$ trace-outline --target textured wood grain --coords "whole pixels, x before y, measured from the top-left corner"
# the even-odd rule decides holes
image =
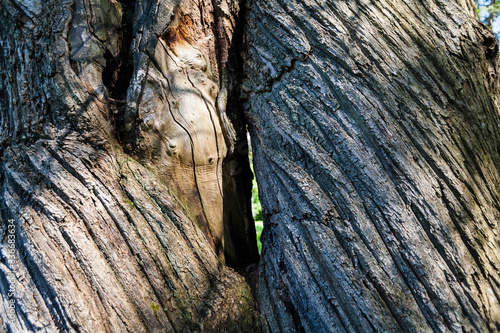
[[[245,123],[240,112],[239,88],[246,94],[245,113],[251,133],[265,223],[258,295],[262,328],[272,332],[494,332],[500,330],[499,296],[500,134],[498,103],[498,47],[493,35],[474,19],[470,1],[364,1],[257,0],[248,2],[246,35],[242,35],[239,3],[228,1],[146,1],[81,0],[63,1],[0,1],[0,183],[1,187],[0,316],[2,325],[11,331],[82,332],[258,331],[250,289],[239,274],[223,265],[222,254],[236,267],[258,260],[247,194],[251,186],[246,147]],[[246,81],[242,82],[240,51],[245,54]],[[11,224],[15,232],[15,251],[9,249]],[[7,316],[11,300],[15,305],[15,317]]]
[[[139,118],[145,124],[141,127],[144,133],[140,138],[139,146],[151,155],[146,155],[172,185],[204,231],[206,235],[223,256],[223,221],[222,162],[226,155],[227,150],[224,137],[215,107],[215,100],[219,88],[212,80],[208,62],[202,53],[184,40],[168,45],[160,39],[155,54],[155,62],[158,68],[150,68],[148,72],[148,80],[144,88],[141,107],[139,111]]]
[[[500,218],[500,125],[498,103],[498,46],[493,35],[472,16],[468,2],[432,1],[363,1],[256,0],[248,3],[246,73],[248,78],[243,86],[247,100],[246,111],[254,149],[255,165],[264,217],[263,249],[260,270],[259,300],[264,323],[271,332],[497,332],[500,328],[500,240],[498,229]]]
[[[167,46],[163,39],[180,11],[177,3],[162,1],[117,2],[105,0],[77,1],[0,1],[0,182],[1,212],[0,235],[0,315],[2,328],[10,332],[155,332],[253,330],[253,297],[244,279],[224,264],[220,254],[223,236],[222,165],[227,149],[222,117],[215,105],[222,69],[218,68],[214,41],[209,56],[205,48],[187,43]],[[11,224],[15,230],[15,250],[11,253],[8,244]],[[196,12],[198,4],[186,2],[183,10]],[[238,223],[243,226],[251,222],[251,216],[242,215]],[[254,256],[241,261],[254,261],[259,257],[253,237]],[[6,310],[11,301],[15,304],[15,317]],[[147,112],[158,115],[151,124]],[[206,13],[214,12],[208,1]],[[156,135],[139,135],[148,130]],[[192,35],[202,44],[204,38]],[[202,230],[203,220],[209,229]],[[178,102],[179,109],[169,107]]]
[[[230,263],[236,266],[245,266],[258,260],[254,228],[250,210],[245,206],[251,186],[245,176],[251,174],[246,157],[247,152],[234,149],[246,145],[246,128],[233,128],[226,114],[241,114],[241,105],[229,102],[227,98],[240,93],[232,87],[234,79],[230,77],[227,65],[232,38],[236,28],[236,17],[239,12],[238,3],[229,1],[213,2],[194,2],[188,1],[174,8],[171,22],[159,22],[155,27],[155,35],[142,51],[138,36],[131,47],[140,47],[134,58],[148,56],[144,63],[135,67],[127,98],[125,124],[129,150],[141,157],[142,162],[157,170],[161,178],[170,185],[191,216],[196,221],[218,254],[223,258],[227,254]],[[234,174],[246,167],[244,174]],[[225,204],[224,195],[229,197]]]

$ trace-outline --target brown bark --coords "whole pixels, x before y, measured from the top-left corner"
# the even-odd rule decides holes
[[[10,331],[156,332],[185,331],[258,331],[250,289],[242,277],[224,265],[245,266],[258,260],[248,198],[251,182],[246,143],[246,122],[240,110],[239,89],[245,91],[245,113],[252,139],[264,217],[263,253],[257,292],[262,328],[272,332],[492,332],[500,330],[500,269],[498,223],[500,219],[500,117],[498,106],[498,46],[492,34],[472,16],[471,1],[417,0],[346,1],[256,0],[248,3],[246,34],[242,36],[242,7],[231,1],[170,2],[146,0],[5,1],[0,1],[0,138],[1,230],[0,265],[1,325]],[[240,51],[245,53],[246,78],[242,78]]]
[[[251,232],[252,221],[248,211],[228,213],[234,203],[224,207],[223,196],[234,196],[245,206],[251,192],[232,194],[231,189],[246,183],[234,178],[229,185],[223,184],[223,162],[237,158],[233,147],[236,138],[222,108],[228,98],[218,101],[225,69],[223,60],[229,50],[214,36],[228,28],[225,38],[231,39],[231,29],[239,9],[226,2],[186,2],[182,5],[168,2],[91,0],[87,1],[0,1],[0,73],[1,207],[2,237],[0,277],[2,327],[9,331],[150,332],[251,330],[253,325],[253,298],[244,279],[224,264],[224,216],[234,219],[225,222],[228,228],[244,228]],[[258,260],[255,238],[247,235],[229,246],[233,265],[247,264]],[[223,23],[216,27],[212,22],[217,9]],[[174,43],[171,37],[174,30],[184,35]],[[15,239],[12,251],[8,244],[11,238]]]

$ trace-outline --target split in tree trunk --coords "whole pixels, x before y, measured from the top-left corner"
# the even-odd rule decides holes
[[[244,153],[233,148],[238,144],[245,144],[246,137],[240,127],[234,130],[225,113],[236,119],[242,115],[241,110],[225,108],[228,100],[238,100],[226,63],[239,11],[237,4],[230,2],[185,2],[181,4],[147,1],[76,1],[1,2],[0,7],[0,55],[1,133],[1,207],[3,244],[1,248],[0,277],[2,326],[13,332],[30,331],[135,332],[252,330],[254,326],[253,296],[245,280],[224,264],[224,255],[235,268],[257,262],[258,256],[250,208],[250,171]],[[238,162],[243,163],[244,177],[236,177]],[[8,245],[9,235],[15,241],[12,250]],[[242,187],[246,192],[232,193]],[[246,230],[237,235],[233,230]]]
[[[11,331],[153,332],[174,331],[225,331],[318,332],[494,332],[500,330],[500,268],[498,222],[500,218],[500,124],[498,102],[498,47],[493,34],[475,19],[471,0],[391,0],[369,1],[254,0],[243,6],[230,0],[191,2],[88,0],[62,1],[0,1],[0,158],[1,210],[0,287],[2,324]],[[254,140],[252,146],[264,215],[263,249],[257,290],[258,314],[254,312],[250,288],[241,276],[226,266],[243,267],[259,260],[250,206],[251,172],[247,161],[246,122]],[[240,86],[246,99],[244,116],[239,96]]]

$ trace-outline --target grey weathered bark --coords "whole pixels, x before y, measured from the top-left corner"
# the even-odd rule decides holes
[[[249,207],[250,172],[247,165],[245,123],[239,111],[242,22],[237,1],[126,1],[102,0],[48,1],[0,0],[0,181],[2,241],[0,251],[1,326],[13,331],[153,332],[168,331],[256,331],[251,292],[241,276],[223,265],[224,258],[234,266],[244,266],[258,260]],[[252,138],[265,222],[264,243],[257,294],[264,331],[357,332],[495,331],[500,329],[499,297],[500,143],[497,66],[498,51],[494,36],[474,19],[471,0],[443,1],[389,0],[371,1],[254,0],[248,3],[245,58],[247,78],[242,87],[247,100],[245,112]],[[15,304],[14,317],[8,306]]]
[[[225,105],[232,105],[234,82],[227,73],[226,62],[239,9],[235,1],[195,2],[84,0],[66,1],[4,1],[0,2],[0,131],[1,149],[0,178],[1,186],[0,309],[1,327],[10,331],[149,332],[250,330],[253,325],[253,297],[244,279],[224,264],[224,245],[227,259],[235,266],[257,262],[258,256],[249,204],[251,173],[242,178],[226,176],[238,172],[234,161],[245,157],[236,147],[245,146],[244,135],[234,130],[225,115]],[[247,192],[232,192],[245,187]],[[231,115],[238,110],[226,110]]]
[[[494,35],[473,17],[472,1],[429,0],[327,1],[301,0],[256,0],[249,3],[246,61],[246,107],[264,218],[263,247],[258,295],[264,325],[272,332],[498,332],[500,328],[500,241],[498,227],[500,216],[500,128],[498,101],[498,48]]]

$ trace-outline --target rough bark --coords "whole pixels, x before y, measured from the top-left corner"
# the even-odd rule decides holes
[[[264,218],[263,247],[258,295],[263,323],[272,332],[498,332],[500,328],[500,241],[498,229],[500,217],[500,125],[498,102],[498,45],[492,33],[472,16],[471,1],[429,0],[330,1],[298,0],[256,0],[250,2],[246,35],[246,80],[243,86],[247,100],[246,109]]]
[[[248,198],[251,177],[246,154],[245,121],[241,118],[238,92],[241,79],[239,54],[243,41],[239,5],[230,1],[121,1],[106,0],[44,1],[0,1],[0,137],[1,231],[0,264],[1,326],[9,331],[157,332],[170,331],[254,331],[251,291],[241,277],[223,264],[224,258],[234,266],[243,266],[258,260]],[[265,221],[258,297],[263,328],[273,332],[428,332],[492,332],[500,330],[500,268],[498,222],[500,218],[500,125],[497,96],[498,47],[492,34],[474,19],[470,0],[370,1],[255,0],[248,3],[244,92]]]
[[[1,327],[11,332],[34,331],[127,332],[216,331],[249,331],[253,325],[253,299],[248,286],[242,277],[224,265],[223,242],[230,250],[226,256],[236,265],[244,265],[259,260],[254,236],[246,234],[224,242],[224,234],[234,229],[252,231],[248,178],[227,178],[222,175],[237,172],[235,162],[243,153],[233,148],[245,137],[234,130],[225,115],[225,108],[233,88],[225,66],[239,8],[232,2],[191,2],[94,0],[86,1],[36,1],[0,1],[0,182],[1,186],[0,305]],[[243,193],[231,193],[241,187],[248,189]],[[230,197],[226,206],[223,198]]]

